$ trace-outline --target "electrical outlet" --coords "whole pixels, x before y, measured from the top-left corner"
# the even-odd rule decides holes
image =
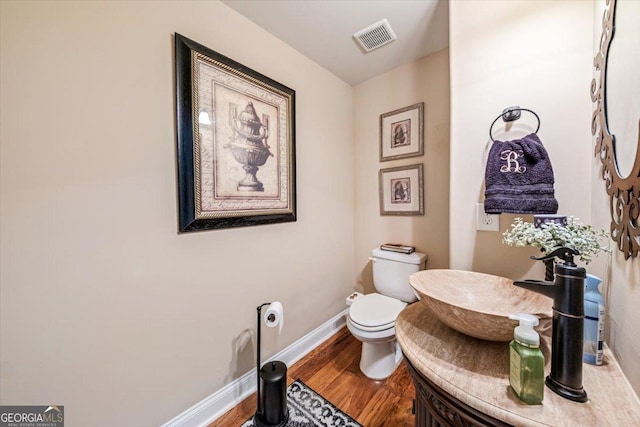
[[[499,231],[499,215],[495,214],[485,214],[484,207],[483,203],[477,203],[476,208],[476,230],[481,231]]]

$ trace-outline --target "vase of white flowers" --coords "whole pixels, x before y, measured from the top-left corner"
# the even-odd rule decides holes
[[[560,247],[569,247],[579,252],[579,259],[587,264],[601,252],[609,252],[610,250],[600,244],[600,240],[608,238],[604,229],[597,229],[590,225],[581,223],[577,218],[571,216],[564,222],[544,222],[538,225],[525,221],[521,218],[517,217],[511,227],[503,233],[503,243],[508,245],[517,247],[530,246],[539,248],[545,255]],[[553,262],[547,264],[545,279],[549,281],[553,280]]]

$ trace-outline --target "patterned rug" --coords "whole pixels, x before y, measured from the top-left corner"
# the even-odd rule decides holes
[[[289,420],[286,426],[289,427],[363,427],[357,422],[326,400],[316,392],[305,384],[300,379],[296,379],[287,389],[287,404],[289,412]],[[241,425],[243,427],[253,427],[253,417]]]

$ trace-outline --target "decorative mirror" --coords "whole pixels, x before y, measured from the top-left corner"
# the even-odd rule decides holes
[[[599,45],[600,52],[594,57],[594,67],[599,74],[591,82],[591,99],[596,105],[592,118],[592,134],[596,136],[595,155],[602,162],[601,173],[610,200],[611,224],[611,236],[626,259],[637,256],[640,249],[640,77],[640,28],[637,24],[640,20],[640,2],[607,0],[602,22],[602,34]]]

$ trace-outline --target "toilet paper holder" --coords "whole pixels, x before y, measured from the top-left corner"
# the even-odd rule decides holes
[[[286,389],[287,365],[280,361],[273,361],[261,369],[260,363],[262,308],[274,303],[264,303],[257,307],[257,355],[256,364],[257,386],[257,409],[253,419],[255,426],[262,427],[282,427],[288,422],[289,414],[287,404]],[[278,326],[272,322],[277,322],[282,326],[283,318],[281,317],[278,322],[274,313],[269,313],[264,320],[270,323],[274,326]],[[264,390],[261,390],[261,382],[265,382]]]

